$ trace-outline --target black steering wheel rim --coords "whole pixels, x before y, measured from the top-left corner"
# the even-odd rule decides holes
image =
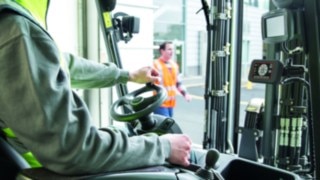
[[[164,102],[167,97],[167,94],[164,88],[160,86],[153,84],[149,83],[143,87],[125,95],[121,97],[116,101],[112,104],[110,112],[111,117],[115,120],[117,121],[126,122],[130,122],[138,119],[151,113]],[[129,113],[119,113],[117,109],[121,107],[124,106],[130,109],[132,111]],[[145,93],[150,91],[154,91],[155,92],[153,96],[144,98],[138,95]]]

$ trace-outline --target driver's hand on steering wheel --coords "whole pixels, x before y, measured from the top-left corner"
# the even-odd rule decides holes
[[[168,139],[171,145],[171,153],[169,158],[169,162],[173,164],[181,165],[186,167],[190,165],[190,160],[189,162],[190,156],[191,146],[192,142],[190,138],[186,135],[182,134],[166,134],[164,135],[163,135],[159,138],[164,138]]]
[[[158,71],[150,66],[146,66],[134,71],[129,72],[129,81],[130,81],[142,84],[146,83],[159,81],[160,79]]]

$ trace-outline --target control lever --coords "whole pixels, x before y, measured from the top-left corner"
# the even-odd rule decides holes
[[[214,149],[211,149],[207,151],[205,163],[206,163],[204,168],[199,168],[196,172],[195,174],[204,179],[209,180],[213,180],[216,178],[220,180],[224,180],[224,179],[220,174],[216,173],[215,173],[213,168],[217,162],[219,158],[220,154],[218,150]]]

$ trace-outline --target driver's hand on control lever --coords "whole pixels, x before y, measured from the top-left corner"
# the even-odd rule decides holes
[[[192,142],[190,138],[186,135],[182,134],[166,134],[164,135],[163,135],[159,138],[164,138],[168,139],[171,145],[171,153],[169,159],[168,159],[170,163],[187,167],[188,166],[190,165],[190,160],[189,162],[190,156],[191,146]]]
[[[157,70],[149,66],[146,66],[134,71],[129,72],[129,81],[142,84],[152,82],[159,81],[160,77],[159,78],[159,74]]]

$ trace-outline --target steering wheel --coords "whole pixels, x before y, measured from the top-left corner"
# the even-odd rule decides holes
[[[125,95],[121,97],[115,102],[112,104],[110,114],[113,119],[117,121],[128,122],[130,122],[136,120],[140,118],[148,115],[153,112],[156,108],[162,104],[167,97],[167,94],[164,88],[154,84],[148,83],[143,87]],[[130,112],[119,113],[119,109],[120,107],[124,107],[130,110],[132,111]],[[142,94],[143,94],[149,92],[153,93],[153,96],[148,97],[138,96]]]

